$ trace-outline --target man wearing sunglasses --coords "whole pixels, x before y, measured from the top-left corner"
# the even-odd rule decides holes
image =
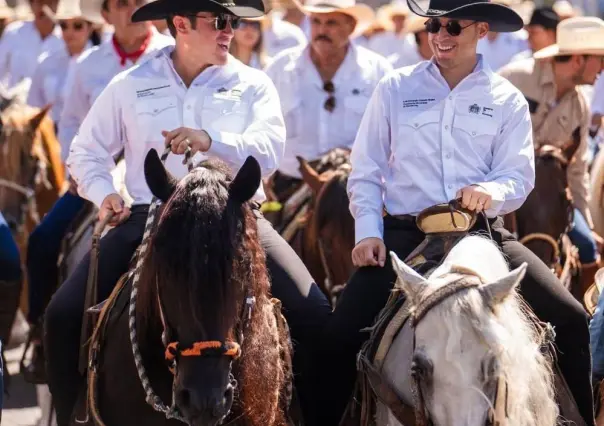
[[[236,172],[249,155],[257,159],[265,177],[276,170],[283,154],[285,139],[285,128],[275,85],[265,73],[244,65],[229,54],[229,46],[241,19],[261,17],[265,9],[261,0],[156,0],[138,9],[131,18],[134,23],[165,18],[176,45],[161,49],[135,67],[116,76],[96,100],[73,142],[67,165],[77,183],[79,194],[99,207],[101,220],[111,212],[115,214],[110,225],[116,225],[101,241],[98,278],[99,298],[107,297],[122,274],[127,271],[131,257],[142,240],[148,208],[152,195],[144,178],[143,165],[146,154],[152,148],[161,152],[167,144],[175,154],[182,154],[190,147],[195,161],[213,157],[223,160]],[[49,383],[56,409],[59,426],[67,424],[82,379],[77,372],[79,338],[89,262],[89,254],[56,292],[46,311],[45,324]],[[318,322],[330,315],[331,307],[294,251],[258,212],[258,233],[267,257],[273,295],[282,300],[298,355],[309,340],[317,335]],[[122,149],[126,152],[126,187],[134,202],[132,208],[127,208],[113,185],[108,161]],[[183,177],[188,171],[180,155],[169,155],[166,168],[176,177]],[[265,197],[261,184],[254,199],[261,203]],[[304,396],[303,375],[296,374],[297,383]],[[301,362],[297,355],[294,362]]]
[[[9,24],[4,31],[0,40],[0,82],[5,88],[10,90],[23,81],[32,77],[38,62],[38,57],[45,52],[53,52],[62,49],[61,30],[44,11],[44,6],[49,7],[54,13],[58,5],[58,0],[30,0],[29,3],[34,17],[34,21],[19,21]]]
[[[589,206],[590,179],[588,169],[588,155],[590,110],[579,85],[594,84],[604,65],[604,21],[593,17],[577,17],[561,21],[557,28],[557,43],[544,48],[534,53],[533,58],[513,63],[500,70],[500,74],[519,88],[529,103],[533,128],[533,136],[535,148],[548,144],[563,148],[573,140],[572,134],[577,128],[581,129],[581,143],[567,169],[568,183],[575,209],[573,224],[568,236],[579,249],[579,256],[582,266],[581,280],[586,288],[593,283],[595,274],[602,265],[597,245],[604,241],[594,230],[594,225]],[[604,377],[604,361],[601,375]]]
[[[427,18],[426,27],[434,56],[431,60],[397,70],[381,80],[374,92],[362,121],[351,155],[352,170],[348,183],[351,213],[355,219],[356,245],[352,253],[353,262],[359,268],[349,281],[327,326],[322,344],[326,352],[321,359],[335,361],[324,364],[325,372],[343,393],[336,392],[333,386],[321,396],[326,414],[325,425],[336,424],[353,387],[355,375],[355,356],[369,334],[358,331],[370,326],[390,296],[396,278],[388,252],[393,251],[403,260],[423,241],[424,235],[415,225],[415,218],[425,208],[459,198],[463,207],[486,214],[493,239],[502,250],[513,269],[525,262],[529,265],[520,287],[520,293],[542,321],[550,322],[555,328],[559,364],[586,424],[594,425],[590,368],[588,318],[586,312],[545,264],[504,229],[501,215],[519,209],[535,184],[534,153],[529,105],[521,92],[508,81],[493,72],[477,52],[477,42],[490,31],[515,32],[524,26],[521,17],[508,7],[483,0],[431,0],[428,10],[421,9],[414,0],[407,0],[412,12]],[[479,219],[472,231],[486,231],[485,221]]]
[[[350,148],[352,144],[370,96],[378,81],[393,68],[385,58],[369,50],[351,43],[351,37],[356,29],[373,20],[373,10],[364,4],[355,4],[353,0],[314,0],[306,2],[302,9],[309,17],[311,22],[311,40],[309,45],[287,50],[277,56],[266,70],[278,89],[287,131],[287,139],[284,158],[272,180],[272,188],[282,203],[281,194],[290,190],[291,185],[299,184],[301,180],[297,155],[308,161],[316,160],[333,148]]]

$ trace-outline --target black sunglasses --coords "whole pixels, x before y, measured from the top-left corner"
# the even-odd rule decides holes
[[[452,36],[459,36],[463,30],[477,23],[478,22],[474,22],[464,27],[462,27],[459,21],[455,20],[451,20],[445,25],[441,24],[439,20],[435,18],[431,18],[424,23],[427,32],[434,34],[438,33],[443,26],[444,26],[447,32]]]
[[[71,25],[69,25],[69,23],[65,21],[61,21],[59,24],[61,29],[64,31],[71,27],[75,31],[80,31],[85,28],[85,24],[82,22],[75,22]]]
[[[335,91],[335,87],[333,83],[330,81],[324,83],[323,90],[329,94],[329,96],[325,102],[324,105],[324,109],[331,113],[332,112],[333,112],[336,106],[336,100],[334,95]]]
[[[257,21],[245,20],[246,19],[239,21],[239,28],[243,29],[244,28],[252,28],[258,30],[262,29],[261,28],[261,23]]]
[[[214,22],[215,28],[216,30],[221,31],[226,29],[228,23],[230,22],[232,30],[239,28],[241,22],[240,18],[233,15],[224,14],[220,14],[215,17],[207,17],[203,16],[193,15],[192,16],[202,19],[206,20],[208,22]]]

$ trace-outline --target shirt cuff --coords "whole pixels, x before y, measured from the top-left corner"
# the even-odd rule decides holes
[[[87,190],[86,193],[80,193],[82,196],[92,202],[99,208],[106,197],[111,194],[116,194],[119,192],[114,188],[113,183],[111,183],[103,180],[99,180]]]
[[[492,198],[491,203],[491,208],[486,211],[488,217],[494,217],[498,215],[502,207],[504,202],[506,201],[504,192],[503,192],[499,183],[495,182],[480,182],[473,185],[481,187],[485,190],[490,194]]]
[[[367,238],[378,238],[383,240],[383,218],[380,216],[375,216],[370,214],[359,217],[355,219],[355,245],[361,241]]]
[[[239,157],[239,142],[237,139],[241,136],[236,134],[224,132],[220,132],[203,129],[207,132],[211,139],[211,144],[207,153],[215,156],[226,161],[230,159]]]

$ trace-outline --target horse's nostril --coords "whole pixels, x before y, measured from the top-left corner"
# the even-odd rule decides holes
[[[178,392],[177,399],[178,404],[181,408],[188,409],[191,405],[191,396],[190,392],[186,389],[183,389]]]

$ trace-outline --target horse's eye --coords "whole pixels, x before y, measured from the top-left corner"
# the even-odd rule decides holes
[[[419,380],[425,382],[432,378],[433,372],[433,364],[432,362],[423,351],[417,351],[413,356],[411,364],[411,372],[412,376]]]

